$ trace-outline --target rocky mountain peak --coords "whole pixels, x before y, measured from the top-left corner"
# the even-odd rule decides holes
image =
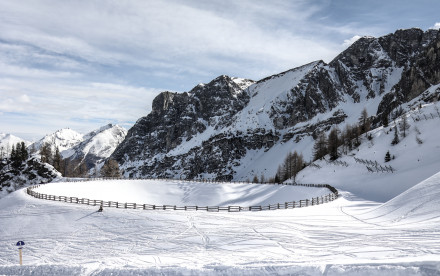
[[[399,105],[417,96],[428,88],[440,82],[440,40],[438,30],[423,31],[419,29],[397,30],[396,32],[379,38],[364,37],[355,42],[328,64],[322,61],[313,62],[254,82],[222,75],[205,84],[199,84],[187,93],[162,92],[153,102],[153,112],[139,120],[129,131],[126,138],[111,156],[118,161],[126,176],[199,177],[212,177],[220,179],[238,178],[256,173],[243,164],[251,162],[257,164],[267,151],[273,158],[281,148],[290,151],[299,144],[310,155],[313,135],[345,122],[354,123],[364,107],[368,107],[368,111],[377,125],[382,117],[386,117]],[[264,166],[272,166],[272,172],[277,168],[266,162]]]
[[[152,106],[152,113],[156,116],[162,116],[171,111],[177,108],[177,109],[183,104],[187,103],[188,99],[188,93],[182,93],[165,91],[161,93],[153,99]]]
[[[255,82],[250,80],[237,78],[233,78],[226,75],[222,75],[210,81],[208,84],[202,84],[198,85],[192,89],[189,93],[194,96],[200,98],[207,97],[205,96],[212,97],[229,98],[233,97],[236,98],[240,94],[250,85]]]

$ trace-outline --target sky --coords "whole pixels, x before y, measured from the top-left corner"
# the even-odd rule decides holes
[[[30,0],[14,1],[0,0],[0,133],[9,133],[33,142],[59,129],[68,127],[81,133],[87,133],[108,123],[118,124],[128,129],[139,119],[150,112],[152,100],[162,91],[187,92],[199,83],[206,83],[222,74],[256,80],[317,60],[329,62],[360,36],[382,36],[400,29],[416,27],[426,30],[440,27],[440,1],[372,0],[294,0],[290,1],[228,0],[182,0],[108,1],[86,0],[69,1],[47,0]]]

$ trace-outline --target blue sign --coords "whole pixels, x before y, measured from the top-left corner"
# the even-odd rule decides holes
[[[17,247],[18,245],[19,249],[22,249],[22,245],[23,246],[26,244],[22,241],[18,241],[16,245]]]

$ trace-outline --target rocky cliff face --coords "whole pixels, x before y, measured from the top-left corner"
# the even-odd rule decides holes
[[[440,61],[439,52],[440,38],[438,30],[429,30],[425,32],[419,29],[409,29],[407,30],[399,30],[392,34],[379,38],[363,38],[359,40],[333,60],[329,65],[336,69],[340,76],[353,75],[348,79],[343,77],[344,83],[349,83],[353,80],[364,85],[368,92],[367,97],[373,98],[378,95],[383,96],[376,113],[377,117],[387,116],[394,108],[416,97],[433,85],[440,82]],[[355,90],[360,86],[351,85]],[[356,92],[352,93],[357,97]]]
[[[273,175],[287,152],[295,150],[303,153],[307,160],[311,155],[313,141],[312,136],[321,131],[328,131],[332,125],[356,122],[363,108],[367,108],[370,115],[374,116],[376,125],[397,106],[418,96],[427,89],[440,82],[440,36],[438,30],[423,31],[418,29],[398,30],[382,38],[364,37],[357,41],[328,64],[318,61],[263,79],[257,82],[221,76],[206,84],[200,84],[187,93],[162,92],[153,102],[152,112],[138,121],[129,131],[125,139],[116,149],[111,157],[118,161],[126,177],[143,176],[154,176],[178,178],[192,178],[243,179],[262,174]]]
[[[165,154],[172,150],[185,141],[190,141],[195,136],[206,131],[209,128],[221,129],[231,122],[232,116],[242,109],[249,101],[249,95],[245,93],[243,88],[252,83],[250,80],[234,79],[227,76],[220,76],[212,81],[208,84],[200,84],[187,93],[181,93],[163,92],[154,99],[152,106],[152,111],[149,115],[138,120],[134,126],[128,132],[127,137],[123,144],[119,146],[113,156],[117,161],[126,160],[145,160],[157,154]]]

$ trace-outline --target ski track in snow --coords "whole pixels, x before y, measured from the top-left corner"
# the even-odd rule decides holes
[[[25,264],[35,266],[48,266],[61,265],[69,267],[82,267],[80,275],[98,275],[109,269],[121,271],[140,268],[158,271],[187,269],[201,273],[207,272],[214,274],[234,268],[234,274],[240,274],[250,268],[264,268],[264,274],[280,274],[296,267],[315,266],[304,275],[331,275],[338,265],[354,265],[392,263],[397,264],[419,262],[438,263],[440,259],[440,231],[438,218],[415,223],[405,220],[390,222],[377,222],[376,218],[363,218],[362,214],[378,205],[377,203],[351,199],[349,194],[331,203],[299,209],[240,213],[218,213],[174,211],[151,211],[105,208],[104,212],[98,213],[95,206],[86,206],[39,200],[28,196],[22,190],[11,195],[9,200],[17,201],[14,207],[3,206],[0,210],[1,237],[0,244],[0,274],[14,268],[17,260],[15,244],[19,239],[27,242],[23,252]],[[321,267],[315,272],[316,266]]]

